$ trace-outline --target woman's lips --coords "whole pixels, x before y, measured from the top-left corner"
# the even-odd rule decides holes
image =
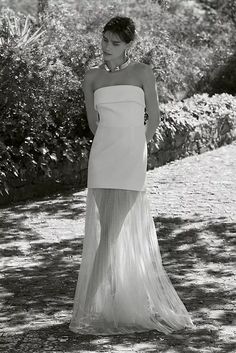
[[[102,52],[106,55],[112,55],[110,53]]]

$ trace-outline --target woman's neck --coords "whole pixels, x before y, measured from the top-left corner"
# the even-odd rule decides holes
[[[121,60],[120,58],[116,60],[106,60],[105,62],[109,69],[113,72],[116,67],[121,65],[125,63],[127,60],[126,58],[122,58]]]

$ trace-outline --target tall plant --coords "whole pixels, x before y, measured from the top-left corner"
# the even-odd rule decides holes
[[[9,44],[15,44],[16,47],[24,47],[32,44],[38,41],[39,37],[46,31],[40,27],[33,33],[33,26],[30,15],[27,15],[26,19],[22,19],[16,15],[14,11],[9,9],[4,10],[0,19],[0,45]]]
[[[37,18],[38,24],[42,24],[44,22],[45,16],[47,12],[49,3],[48,0],[38,0],[37,13]]]

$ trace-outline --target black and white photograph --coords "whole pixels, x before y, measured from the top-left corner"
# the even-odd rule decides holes
[[[236,56],[236,0],[0,0],[0,284],[0,352],[8,353],[236,353]]]

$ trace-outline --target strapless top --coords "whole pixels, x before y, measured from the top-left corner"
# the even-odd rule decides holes
[[[88,170],[88,188],[105,188],[131,190],[145,190],[145,183],[147,163],[147,145],[146,141],[144,120],[145,100],[145,95],[142,88],[134,85],[115,85],[98,88],[94,93],[94,108],[98,111],[100,120],[98,124],[91,148],[90,152]]]
[[[114,127],[141,126],[145,125],[144,124],[145,96],[142,88],[138,86],[132,85],[113,85],[99,88],[94,91],[94,108],[99,114],[100,119],[99,126]]]

